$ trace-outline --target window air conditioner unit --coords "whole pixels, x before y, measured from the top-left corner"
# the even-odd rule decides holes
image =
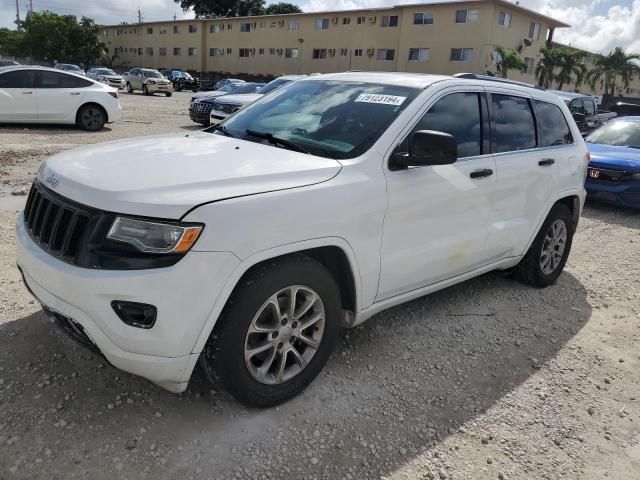
[[[338,17],[332,17],[331,19],[331,23],[333,24],[337,24],[338,22]]]
[[[367,18],[367,20],[368,22],[374,24],[372,23],[376,23],[377,19],[377,17],[375,16],[371,16]]]
[[[367,55],[369,56],[373,56],[374,54],[374,48],[368,48],[367,51]]]

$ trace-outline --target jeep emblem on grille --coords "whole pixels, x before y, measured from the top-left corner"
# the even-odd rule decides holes
[[[45,178],[45,182],[51,186],[52,188],[56,188],[59,183],[59,181],[58,177],[54,175],[51,175]]]

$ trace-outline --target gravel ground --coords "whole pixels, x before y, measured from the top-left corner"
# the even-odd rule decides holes
[[[140,378],[115,370],[100,358],[75,345],[49,323],[21,283],[15,266],[14,213],[24,199],[20,194],[46,156],[77,145],[139,135],[195,129],[186,115],[187,93],[167,98],[123,94],[124,119],[96,135],[60,127],[0,128],[0,173],[4,182],[0,194],[0,479],[24,478],[283,479],[590,479],[640,479],[640,268],[640,213],[587,204],[567,267],[556,285],[541,291],[521,285],[495,272],[384,312],[354,330],[345,331],[333,357],[316,381],[299,397],[278,408],[260,411],[244,408],[196,377],[185,394],[173,395]]]

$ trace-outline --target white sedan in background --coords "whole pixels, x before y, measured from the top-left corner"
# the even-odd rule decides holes
[[[121,116],[121,107],[117,90],[83,76],[45,67],[29,66],[4,67],[0,71],[0,123],[15,123],[74,124],[85,130],[94,131],[102,129],[105,124],[117,121]]]
[[[87,73],[87,77],[99,81],[99,82],[117,89],[125,88],[125,83],[124,78],[111,69],[100,67],[90,69]]]

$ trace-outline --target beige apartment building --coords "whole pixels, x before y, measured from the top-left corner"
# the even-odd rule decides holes
[[[395,71],[447,74],[463,72],[481,73],[496,72],[495,46],[518,51],[528,64],[527,73],[510,72],[510,78],[535,83],[534,72],[540,48],[552,41],[554,29],[570,26],[505,0],[476,0],[402,5],[386,8],[245,17],[184,20],[105,26],[103,32],[109,55],[119,55],[114,64],[126,67],[177,68],[200,73],[273,76],[288,74],[328,73],[348,70]]]

